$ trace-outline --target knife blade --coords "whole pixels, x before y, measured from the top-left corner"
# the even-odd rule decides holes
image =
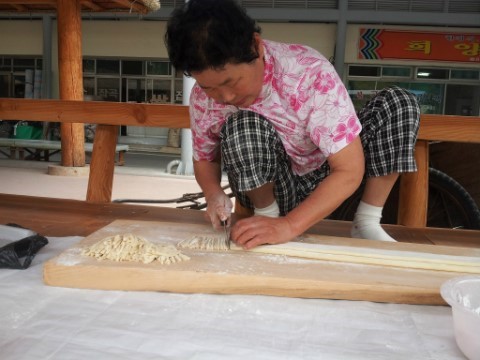
[[[225,221],[221,221],[222,227],[223,225],[225,236],[225,245],[228,250],[230,250],[230,236],[229,229],[228,231],[229,226],[227,226],[227,220],[223,220]]]

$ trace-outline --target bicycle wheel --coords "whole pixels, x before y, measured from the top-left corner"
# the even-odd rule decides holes
[[[474,200],[468,192],[455,180],[446,174],[434,168],[429,168],[429,204],[427,216],[427,226],[432,227],[441,227],[471,229],[480,229],[480,211]]]
[[[458,229],[480,229],[480,211],[474,200],[466,190],[461,185],[448,175],[434,168],[429,168],[429,190],[427,216],[427,227],[436,227]],[[356,192],[350,197],[336,210],[328,217],[331,219],[352,221],[363,192],[364,186],[363,183]],[[382,223],[387,224],[397,224],[399,186],[398,181],[386,202],[383,213]]]

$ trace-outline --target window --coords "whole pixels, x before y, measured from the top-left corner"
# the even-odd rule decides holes
[[[416,77],[419,79],[448,79],[449,77],[449,70],[447,69],[433,68],[418,68],[417,70]]]
[[[95,74],[95,60],[91,59],[85,59],[82,61],[83,69],[83,73],[86,74]]]
[[[171,103],[171,80],[149,79],[147,81],[147,101],[150,103]]]
[[[387,77],[405,77],[410,78],[411,76],[411,70],[410,68],[398,67],[382,67],[382,76]]]
[[[405,89],[416,95],[418,101],[421,109],[421,113],[430,114],[442,114],[444,105],[444,95],[445,85],[443,84],[412,82],[373,81],[349,81],[348,84],[349,93],[356,110],[358,111],[379,91],[384,88],[392,85],[396,85]]]
[[[480,71],[476,70],[468,70],[456,69],[452,69],[450,74],[451,78],[452,79],[473,80],[479,80],[480,76]]]
[[[107,101],[120,101],[120,78],[97,78],[97,96],[100,96],[102,100]]]
[[[146,82],[145,78],[126,78],[122,79],[123,86],[126,90],[126,97],[124,101],[129,102],[133,102],[142,103],[146,102]]]
[[[180,82],[180,90],[183,79],[175,79],[173,73],[173,69],[169,61],[163,60],[103,59],[83,58],[84,84],[84,94],[93,100],[146,102],[167,103],[173,103],[179,99],[181,100],[181,94],[172,95],[177,86],[177,82]]]
[[[164,61],[147,61],[147,75],[168,75],[168,76],[172,75],[172,72],[170,62]]]
[[[35,69],[35,59],[29,58],[15,58],[17,59],[13,59],[13,71],[15,72],[19,71],[23,71],[27,69]]]
[[[451,85],[447,85],[446,96],[445,111],[445,115],[478,116],[480,111],[480,85],[469,85],[465,84],[457,85],[453,84]]]
[[[10,72],[12,69],[12,59],[10,58],[6,58],[2,57],[1,59],[0,57],[0,71],[6,71]]]
[[[30,97],[35,96],[35,97],[40,96],[41,84],[40,72],[35,72],[35,70],[42,70],[42,59],[34,57],[5,57],[0,57],[0,91],[1,97],[5,97],[22,98],[26,96]],[[26,83],[27,71],[29,79],[28,84]]]
[[[0,97],[10,97],[10,93],[9,91],[11,88],[11,76],[8,74],[0,74]]]
[[[365,66],[356,66],[353,65],[349,66],[349,76],[355,76],[376,77],[380,76],[380,73],[381,67]]]
[[[99,74],[120,74],[120,64],[119,60],[97,60],[96,63],[96,73]]]
[[[84,94],[84,98],[94,98],[95,94],[95,78],[93,77],[84,77],[83,80]]]
[[[435,67],[379,66],[374,67],[350,65],[347,84],[347,88],[357,112],[378,91],[387,86],[396,85],[405,88],[416,95],[420,105],[422,114],[440,114],[476,116],[480,113],[480,70],[476,69],[446,68]],[[379,69],[380,76],[372,69]]]
[[[125,75],[144,75],[144,61],[135,61],[123,60],[122,63],[122,74]]]

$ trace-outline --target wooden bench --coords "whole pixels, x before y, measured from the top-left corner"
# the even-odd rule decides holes
[[[15,148],[15,139],[9,138],[0,138],[0,152],[2,154],[8,158],[13,159],[16,157]],[[10,152],[8,153],[4,151],[1,149],[2,147],[5,148],[9,148]]]
[[[98,203],[110,203],[113,183],[115,150],[119,125],[144,126],[152,126],[172,128],[190,128],[188,107],[180,105],[165,105],[107,102],[91,102],[68,100],[42,100],[2,98],[0,102],[0,118],[7,120],[21,119],[35,121],[52,121],[68,123],[97,123],[97,127],[93,147],[86,201]],[[422,115],[420,129],[416,149],[418,172],[401,175],[400,198],[398,224],[414,228],[426,228],[428,197],[429,141],[444,141],[480,143],[480,117],[451,116],[441,115]]]
[[[18,151],[20,161],[25,159],[25,151],[35,157],[37,150],[43,152],[43,159],[48,162],[51,156],[61,151],[61,141],[45,140],[22,139],[0,138],[0,148],[5,147],[10,149],[9,153],[5,152],[0,149],[0,153],[1,153],[11,159],[15,159],[17,151]],[[129,145],[125,144],[116,144],[115,148],[115,152],[118,153],[118,158],[117,165],[124,165],[125,161],[125,154],[129,149]],[[93,143],[85,143],[84,148],[85,152],[89,153],[93,153]]]

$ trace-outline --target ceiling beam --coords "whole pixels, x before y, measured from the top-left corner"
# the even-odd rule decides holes
[[[461,27],[480,27],[480,17],[478,13],[448,13],[416,12],[348,10],[345,15],[347,23],[356,23],[392,25],[442,26]],[[339,11],[335,9],[295,9],[295,11],[288,9],[256,8],[247,8],[248,14],[258,21],[287,22],[328,23],[337,23],[340,17]],[[85,18],[92,19],[137,19],[140,15],[136,13],[116,13],[113,10],[109,13],[91,12],[84,14]],[[170,16],[173,10],[173,7],[163,7],[157,11],[141,15],[141,19],[148,20],[166,21]],[[11,13],[4,13],[0,12],[0,18],[6,18],[25,17],[25,14],[15,14],[13,9]],[[117,0],[126,3],[131,4],[130,0]],[[30,19],[36,14],[29,14],[28,18]],[[13,0],[20,4],[21,0]],[[39,19],[42,16],[38,14]]]
[[[134,12],[139,13],[146,14],[148,11],[146,7],[140,3],[134,1],[128,0],[113,0],[113,2],[118,4],[123,8],[130,8],[130,12]]]
[[[9,0],[7,4],[10,5],[17,5],[15,4],[24,5],[43,5],[56,6],[56,0]]]
[[[97,4],[90,0],[82,0],[81,3],[81,5],[93,11],[105,11],[105,9]]]
[[[24,12],[28,11],[28,8],[26,6],[18,4],[12,4],[12,8],[13,6],[17,11]]]

